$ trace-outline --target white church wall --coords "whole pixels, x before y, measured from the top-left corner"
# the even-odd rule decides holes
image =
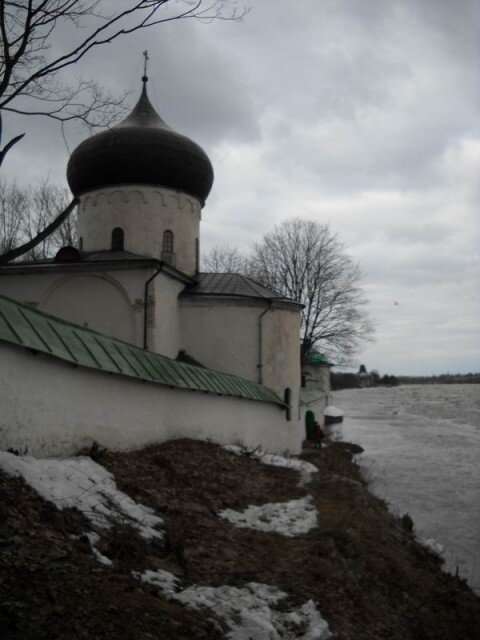
[[[291,390],[291,400],[293,412],[297,412],[297,415],[291,418],[298,418],[299,397],[301,377],[300,360],[300,340],[301,316],[298,308],[293,308],[289,306],[274,306],[265,315],[263,321],[264,325],[263,336],[263,383],[275,390],[280,395],[288,386]]]
[[[42,298],[38,306],[39,310],[61,318],[99,331],[109,336],[113,336],[130,343],[135,342],[135,326],[131,303],[125,291],[118,282],[100,275],[86,275],[66,276],[55,284]]]
[[[207,367],[246,378],[258,382],[260,358],[259,353],[259,317],[268,308],[262,319],[262,383],[271,388],[283,399],[286,387],[291,389],[291,421],[299,422],[300,352],[299,336],[301,319],[298,308],[287,304],[275,303],[269,307],[265,301],[247,300],[185,298],[180,299],[182,338],[182,347],[192,356]]]
[[[258,318],[266,305],[240,301],[181,298],[180,306],[182,345],[185,351],[207,367],[243,377],[258,382]]]
[[[24,274],[8,274],[0,271],[0,294],[19,301],[37,309],[39,301],[48,289],[52,287],[62,278],[64,274],[54,273],[32,273],[27,276]]]
[[[299,423],[287,422],[282,411],[277,405],[164,387],[80,367],[73,367],[63,362],[42,354],[34,355],[20,347],[0,343],[0,449],[12,448],[38,456],[70,455],[95,442],[115,450],[132,450],[153,443],[179,437],[210,438],[222,444],[240,442],[250,447],[261,446],[271,452],[299,453],[304,433]]]
[[[330,376],[330,367],[326,365],[303,365],[302,372],[305,378],[305,389],[318,389],[324,393],[328,405],[331,393]]]
[[[144,282],[154,272],[150,269],[100,271],[93,274],[75,271],[34,273],[9,275],[1,274],[0,279],[0,294],[27,304],[42,311],[101,332],[139,346],[143,346],[143,306]]]
[[[151,299],[148,317],[148,330],[149,334],[148,349],[175,359],[181,347],[180,321],[178,300],[178,296],[185,286],[183,283],[161,272],[152,282],[151,286],[153,299]]]
[[[183,348],[205,366],[260,382],[259,373],[260,356],[259,351],[259,320],[262,313],[262,382],[282,395],[286,387],[298,389],[300,382],[300,314],[297,307],[275,303],[269,308],[265,301],[247,300],[181,298],[181,320]]]
[[[199,226],[201,215],[201,206],[196,198],[166,188],[131,185],[112,187],[86,193],[81,196],[78,211],[79,236],[83,239],[83,250],[92,251],[111,249],[112,230],[118,226],[124,230],[124,250],[159,259],[162,258],[163,236],[165,230],[173,231],[174,241],[174,253],[172,266],[189,275],[193,275],[197,269],[197,251],[196,246],[199,235]]]

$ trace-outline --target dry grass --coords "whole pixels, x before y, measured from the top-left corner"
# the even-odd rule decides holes
[[[253,580],[279,586],[292,596],[281,606],[297,605],[314,598],[338,640],[478,640],[480,636],[480,602],[460,579],[441,573],[438,561],[419,546],[398,519],[389,514],[384,504],[370,494],[347,444],[335,443],[326,449],[309,451],[304,456],[320,468],[310,487],[299,489],[297,472],[266,466],[256,461],[235,456],[211,443],[188,440],[176,440],[128,454],[98,453],[98,461],[114,473],[119,488],[137,500],[156,509],[166,519],[168,536],[165,544],[146,544],[129,529],[114,530],[103,538],[99,549],[116,562],[113,570],[95,564],[86,545],[67,539],[66,532],[75,533],[85,526],[78,514],[59,514],[50,508],[48,518],[41,516],[45,505],[17,480],[4,480],[2,486],[11,499],[7,509],[7,526],[0,524],[0,536],[12,539],[15,520],[23,538],[30,540],[25,531],[33,531],[34,538],[27,551],[41,569],[42,579],[52,583],[61,608],[55,619],[45,615],[45,608],[50,607],[48,594],[41,597],[41,579],[27,580],[24,567],[17,582],[11,565],[26,556],[10,555],[1,566],[7,588],[0,581],[0,593],[9,599],[12,588],[23,608],[0,607],[0,624],[7,620],[9,633],[1,638],[117,638],[121,640],[151,638],[215,638],[204,616],[168,603],[131,579],[130,569],[163,568],[174,572],[184,584],[241,585]],[[301,498],[307,491],[312,494],[320,515],[320,528],[296,539],[234,527],[215,516],[222,509]],[[84,615],[90,621],[83,636],[70,631]],[[81,617],[75,614],[75,599],[69,594],[79,592]],[[38,634],[33,635],[34,621],[42,619]],[[61,552],[68,556],[60,561],[52,559]],[[60,588],[61,580],[66,580],[65,598]],[[7,616],[16,615],[14,624]]]

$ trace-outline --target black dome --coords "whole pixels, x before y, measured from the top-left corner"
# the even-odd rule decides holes
[[[172,130],[158,115],[148,99],[145,82],[139,101],[129,116],[114,128],[97,134],[82,142],[72,153],[67,168],[67,179],[71,190],[75,196],[94,189],[129,183],[165,187],[181,191],[198,198],[203,206],[212,186],[213,180],[213,169],[208,157],[201,147],[188,138]]]

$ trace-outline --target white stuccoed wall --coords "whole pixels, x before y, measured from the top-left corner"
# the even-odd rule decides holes
[[[62,319],[87,327],[143,348],[144,314],[144,287],[146,280],[156,272],[153,268],[91,272],[59,272],[0,276],[0,293]],[[185,284],[161,272],[152,282],[149,291],[148,320],[148,349],[175,359],[181,347],[180,323],[177,296]]]
[[[125,250],[158,259],[162,257],[163,232],[169,228],[174,234],[174,252],[176,256],[175,267],[187,275],[193,275],[196,271],[196,241],[199,237],[199,225],[201,217],[201,206],[198,200],[185,194],[164,188],[133,185],[106,188],[81,195],[78,210],[79,237],[83,239],[83,249],[87,251],[97,251],[110,249],[113,228],[120,227],[124,232]]]
[[[135,343],[135,322],[131,303],[126,292],[118,281],[99,275],[86,275],[62,278],[41,299],[38,309],[42,311],[61,318],[99,331],[109,336],[113,336],[130,343]]]
[[[30,305],[39,310],[139,346],[143,345],[143,306],[144,282],[155,271],[152,269],[118,270],[91,272],[69,271],[67,266],[65,272],[57,271],[10,275],[0,275],[0,294]]]
[[[261,446],[271,452],[299,452],[304,434],[299,424],[286,422],[283,411],[273,404],[168,388],[94,370],[69,365],[64,362],[42,354],[34,355],[20,347],[0,342],[0,449],[12,448],[38,456],[63,456],[73,454],[83,447],[88,447],[95,441],[114,450],[132,450],[153,443],[179,437],[210,438],[222,444],[240,442],[251,447]]]
[[[179,310],[178,295],[184,289],[185,284],[161,272],[152,282],[149,293],[153,296],[152,307],[149,311],[149,328],[148,349],[171,358],[176,358],[181,347],[181,332]]]
[[[306,382],[305,387],[307,389],[317,389],[325,393],[325,400],[328,405],[330,402],[331,391],[330,378],[330,367],[326,365],[304,365],[301,372],[304,373]]]
[[[265,301],[204,298],[180,298],[182,337],[183,347],[189,354],[206,366],[223,372],[241,376],[254,381],[259,382],[259,340],[258,319],[268,306]],[[301,317],[298,307],[283,303],[274,303],[262,318],[262,383],[274,390],[283,400],[284,388],[291,387],[292,399],[292,421],[299,421],[300,353],[300,329]]]

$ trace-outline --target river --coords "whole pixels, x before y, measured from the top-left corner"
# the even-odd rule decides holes
[[[400,514],[409,513],[415,524],[415,533],[420,540],[434,539],[444,546],[445,569],[467,579],[471,587],[480,595],[480,385],[454,384],[450,385],[408,385],[391,388],[382,387],[336,391],[333,403],[344,411],[344,422],[335,430],[338,436],[361,445],[365,451],[358,458],[370,481],[373,492],[386,501],[393,512]]]

